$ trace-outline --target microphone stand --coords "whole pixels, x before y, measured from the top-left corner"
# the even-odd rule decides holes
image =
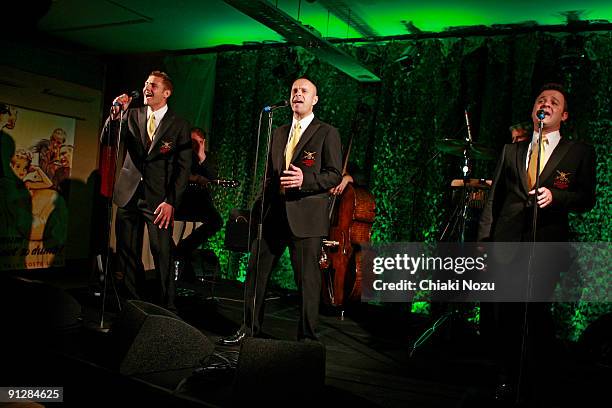
[[[254,336],[254,329],[255,313],[257,294],[257,277],[259,273],[259,264],[261,249],[261,243],[263,235],[263,224],[266,190],[265,192],[269,163],[268,157],[270,150],[272,132],[273,112],[275,108],[270,108],[266,107],[260,112],[257,138],[257,142],[255,158],[254,174],[256,174],[258,163],[261,128],[262,116],[264,111],[268,111],[268,121],[266,145],[264,172],[261,183],[261,197],[260,212],[257,227],[256,250],[254,266],[252,270],[254,282],[253,283],[253,293],[251,309],[250,336]],[[248,236],[249,252],[251,252],[250,243],[250,237],[251,233],[250,228],[252,218],[253,208],[251,208],[249,218],[249,231]],[[255,179],[253,181],[252,188],[254,191]],[[247,285],[245,285],[245,295],[247,289]]]
[[[521,398],[522,386],[527,354],[527,342],[529,335],[528,317],[529,311],[529,300],[532,294],[534,273],[533,275],[533,260],[535,255],[537,228],[538,207],[537,200],[538,192],[540,185],[540,164],[542,159],[543,125],[545,114],[538,112],[537,116],[539,120],[538,125],[538,143],[537,145],[538,151],[536,163],[536,175],[534,188],[535,192],[533,199],[532,226],[531,228],[532,236],[527,268],[527,281],[525,305],[523,319],[523,330],[521,342],[521,351],[519,365],[519,371],[517,385],[516,403],[521,403]]]
[[[119,154],[121,139],[124,112],[121,108],[120,113],[116,144],[115,161],[110,179],[113,180],[113,187],[107,208],[108,226],[107,230],[106,257],[103,272],[103,279],[104,281],[102,297],[102,305],[99,328],[100,330],[107,331],[104,327],[104,320],[106,303],[109,269],[111,231],[112,227],[112,204],[114,200],[114,186],[116,171],[119,159]],[[113,279],[112,286],[118,306],[119,311],[121,312],[122,308],[116,286]],[[109,119],[107,132],[109,139],[109,146],[111,142],[110,137],[110,131],[111,119]],[[97,265],[101,266],[100,260]],[[112,108],[110,114],[112,116]]]

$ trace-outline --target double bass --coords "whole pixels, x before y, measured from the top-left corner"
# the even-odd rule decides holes
[[[366,189],[350,183],[346,187],[341,195],[333,197],[329,215],[330,219],[330,230],[328,239],[324,241],[324,246],[320,263],[322,271],[322,294],[323,302],[333,306],[342,307],[348,302],[359,301],[361,296],[362,258],[361,244],[370,242],[371,230],[375,215],[375,201],[373,195]],[[343,174],[345,176],[352,143],[351,138],[343,166]]]

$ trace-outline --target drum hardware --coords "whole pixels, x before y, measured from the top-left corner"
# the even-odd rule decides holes
[[[473,159],[486,160],[492,160],[495,156],[495,151],[489,147],[473,142],[468,113],[466,109],[465,114],[467,133],[465,139],[443,139],[436,144],[438,151],[463,158],[460,168],[462,178],[451,181],[451,188],[458,189],[457,194],[461,194],[449,219],[440,237],[440,241],[450,240],[451,237],[456,237],[459,242],[465,242],[465,230],[468,217],[468,208],[484,208],[488,190],[492,184],[491,180],[471,178]]]

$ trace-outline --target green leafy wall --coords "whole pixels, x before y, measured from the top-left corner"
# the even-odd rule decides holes
[[[269,48],[221,53],[218,57],[211,150],[217,154],[221,177],[238,179],[243,183],[239,190],[217,190],[214,197],[225,219],[231,207],[248,208],[255,193],[250,184],[262,174],[262,162],[255,173],[253,169],[259,113],[263,106],[288,97],[292,81],[303,74],[317,83],[320,100],[314,112],[319,118],[339,128],[345,147],[352,134],[354,138],[351,161],[363,174],[377,202],[377,216],[372,231],[375,242],[414,241],[432,241],[438,238],[451,209],[449,183],[460,176],[459,159],[442,153],[427,163],[436,153],[435,142],[443,138],[463,138],[466,134],[464,110],[469,110],[473,140],[498,149],[510,140],[508,126],[529,120],[535,93],[541,84],[551,81],[563,82],[571,93],[570,122],[563,131],[566,137],[585,140],[595,145],[598,156],[597,206],[591,211],[571,218],[575,241],[611,241],[610,153],[612,90],[612,37],[609,33],[556,34],[534,33],[509,36],[434,39],[341,46],[383,79],[375,84],[359,83],[328,65],[318,61],[302,48]],[[559,319],[572,324],[565,336],[575,339],[588,322],[611,308],[608,304],[556,304],[555,311]],[[225,277],[243,280],[245,256],[222,250],[223,235],[222,231],[211,244],[217,250]],[[294,288],[292,272],[285,259],[273,279],[281,287]],[[476,160],[472,177],[491,178],[495,162]],[[287,108],[274,114],[274,127],[290,119]],[[609,277],[598,277],[598,282],[609,290]],[[401,62],[396,61],[406,50],[413,57]],[[265,148],[265,116],[260,147]]]

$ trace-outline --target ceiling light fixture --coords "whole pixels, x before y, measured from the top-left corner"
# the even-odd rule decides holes
[[[360,82],[379,82],[380,78],[366,68],[351,56],[322,38],[319,33],[301,23],[267,1],[263,0],[223,0],[228,4],[283,36],[289,42],[303,47],[323,61],[326,62]]]

